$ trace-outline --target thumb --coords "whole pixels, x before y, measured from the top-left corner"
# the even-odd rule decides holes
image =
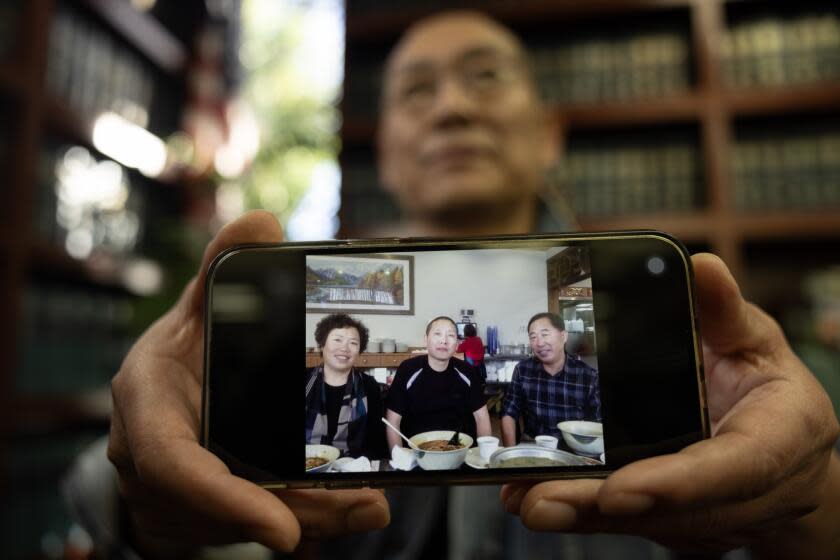
[[[697,294],[698,314],[704,345],[719,354],[729,354],[736,351],[758,348],[761,344],[766,329],[758,327],[755,323],[758,318],[751,305],[744,299],[734,278],[724,262],[717,256],[706,253],[700,253],[692,256]]]
[[[197,279],[191,287],[191,294],[185,298],[192,312],[200,312],[203,308],[206,278],[211,264],[218,255],[225,250],[240,244],[257,243],[280,243],[283,239],[282,229],[277,219],[272,213],[262,210],[255,210],[244,214],[222,228],[208,245],[205,250]]]

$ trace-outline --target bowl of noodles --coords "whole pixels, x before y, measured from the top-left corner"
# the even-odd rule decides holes
[[[309,473],[327,471],[331,465],[340,455],[340,449],[329,445],[311,444],[306,444],[306,465],[305,472]]]
[[[455,432],[451,430],[436,430],[417,434],[410,438],[411,442],[421,450],[415,450],[419,466],[425,470],[446,470],[457,469],[464,463],[468,451],[474,442],[472,437],[462,431],[459,436],[459,442],[455,445],[449,445],[448,442]]]

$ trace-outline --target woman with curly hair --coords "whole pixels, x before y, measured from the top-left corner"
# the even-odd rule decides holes
[[[340,449],[343,456],[377,458],[387,457],[384,426],[380,419],[383,415],[383,404],[379,385],[373,377],[356,370],[354,364],[360,353],[365,350],[369,337],[368,329],[359,321],[346,314],[329,314],[316,324],[315,337],[322,354],[322,364],[306,372],[306,443],[331,445]]]

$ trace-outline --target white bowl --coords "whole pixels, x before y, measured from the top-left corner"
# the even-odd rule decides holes
[[[306,444],[306,458],[315,457],[326,458],[328,462],[320,466],[305,471],[308,473],[319,472],[328,470],[333,462],[340,457],[340,450],[333,446],[317,444]]]
[[[465,461],[468,450],[474,443],[473,438],[467,434],[462,432],[459,437],[459,442],[465,446],[460,449],[452,451],[415,451],[419,465],[425,470],[450,470],[459,468]],[[417,446],[425,442],[438,439],[449,440],[455,432],[451,430],[438,430],[417,434],[409,438],[412,443]]]
[[[571,449],[578,453],[589,456],[597,457],[604,452],[603,433],[603,427],[601,423],[585,421],[566,421],[558,423],[557,427],[562,433],[565,442]]]

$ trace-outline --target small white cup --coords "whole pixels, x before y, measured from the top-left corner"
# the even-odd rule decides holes
[[[557,449],[558,442],[558,438],[553,436],[547,435],[540,435],[535,437],[535,441],[539,446],[551,449]]]
[[[492,436],[483,436],[476,439],[479,447],[479,453],[484,460],[489,460],[490,456],[499,448],[499,438]]]

